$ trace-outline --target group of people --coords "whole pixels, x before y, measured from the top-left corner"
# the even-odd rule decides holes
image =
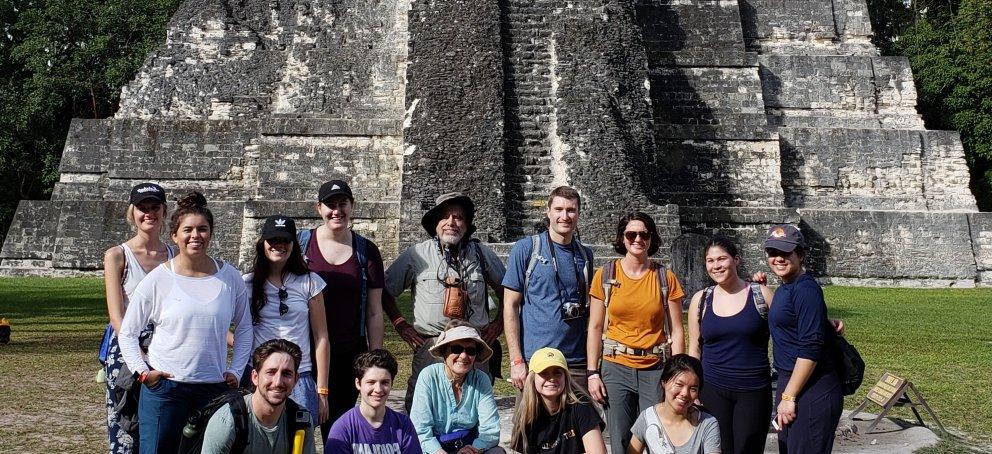
[[[232,446],[247,446],[242,452],[314,452],[313,430],[298,438],[285,428],[301,420],[320,428],[327,452],[442,452],[468,454],[499,451],[500,423],[492,387],[503,360],[498,337],[505,333],[512,384],[519,389],[510,449],[527,453],[606,452],[605,432],[613,453],[762,453],[772,412],[770,365],[778,371],[776,415],[780,452],[830,452],[843,398],[829,346],[838,324],[828,319],[821,289],[802,267],[807,248],[801,232],[792,225],[772,226],[764,243],[770,269],[783,283],[776,291],[740,278],[737,245],[716,236],[705,248],[706,270],[716,285],[693,294],[688,312],[688,346],[682,322],[684,291],[675,274],[653,258],[661,245],[657,228],[651,216],[636,211],[620,217],[613,246],[620,257],[595,270],[593,253],[577,236],[582,201],[577,190],[562,185],[549,193],[546,231],[516,241],[505,265],[489,247],[473,238],[475,207],[470,197],[456,193],[442,195],[421,220],[426,239],[407,248],[386,268],[376,244],[350,229],[355,198],[346,181],[334,180],[320,186],[315,208],[322,221],[316,229],[298,230],[292,217],[277,215],[265,219],[255,249],[255,263],[247,275],[208,254],[215,221],[203,195],[195,191],[179,199],[168,228],[173,247],[161,240],[167,215],[166,191],[153,182],[133,187],[126,216],[135,236],[105,253],[105,276],[111,335],[106,359],[108,426],[110,453],[172,453],[178,450],[189,415],[231,388],[255,388],[243,398],[252,422],[250,437],[241,435],[230,410],[215,412],[203,436],[203,452],[232,452]],[[398,367],[393,355],[382,348],[385,318],[414,352],[404,405],[408,416],[385,407]],[[413,318],[407,322],[394,299],[408,289],[413,297]],[[773,364],[767,354],[769,337],[774,345]],[[129,400],[137,400],[137,411],[127,410]],[[288,414],[287,408],[298,409],[309,416]]]

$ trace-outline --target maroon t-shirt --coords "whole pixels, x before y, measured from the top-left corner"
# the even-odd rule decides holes
[[[319,275],[327,283],[322,292],[324,300],[329,338],[332,345],[336,342],[352,342],[361,339],[361,278],[357,253],[353,251],[351,257],[342,265],[332,265],[326,261],[320,251],[315,231],[311,231],[311,237],[306,254],[309,260],[309,269]],[[380,289],[384,287],[384,268],[379,248],[371,241],[366,239],[367,279],[367,289]]]

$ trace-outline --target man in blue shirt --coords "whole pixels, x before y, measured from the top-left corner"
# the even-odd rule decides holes
[[[522,389],[528,370],[524,358],[529,358],[538,348],[549,347],[560,350],[568,361],[570,375],[583,390],[587,390],[586,369],[586,339],[588,320],[588,287],[592,272],[592,251],[575,238],[580,212],[580,196],[575,189],[562,185],[550,193],[546,214],[549,224],[548,231],[516,241],[509,255],[506,273],[502,282],[504,289],[504,326],[511,364],[511,380],[518,389]]]

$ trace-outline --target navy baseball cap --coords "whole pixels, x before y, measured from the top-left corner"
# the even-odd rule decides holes
[[[166,199],[165,190],[159,185],[152,183],[141,183],[132,188],[129,199],[130,204],[135,205],[148,200],[153,200],[162,204],[166,203]]]
[[[785,252],[791,252],[798,247],[806,248],[805,240],[801,232],[796,226],[789,224],[772,225],[767,232],[767,237],[763,243],[763,247],[767,249],[769,248],[779,250]]]
[[[275,215],[265,219],[262,229],[261,236],[263,240],[269,240],[279,238],[291,241],[296,237],[296,230],[295,221],[290,217],[279,215]]]

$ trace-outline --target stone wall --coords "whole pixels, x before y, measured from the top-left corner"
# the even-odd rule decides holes
[[[447,192],[460,191],[471,195],[477,207],[475,223],[479,229],[477,236],[486,241],[504,241],[506,235],[503,121],[503,59],[500,35],[500,12],[496,2],[457,1],[413,2],[409,14],[410,33],[406,96],[407,113],[404,133],[403,200],[401,244],[419,242],[425,234],[419,220],[432,206],[437,196]]]
[[[505,254],[511,241],[531,232],[543,220],[547,193],[560,184],[575,186],[583,196],[581,235],[601,260],[609,258],[618,215],[636,209],[653,215],[662,233],[662,258],[688,270],[697,263],[704,234],[725,233],[741,242],[747,274],[765,267],[761,241],[769,225],[787,222],[801,226],[813,243],[809,269],[824,281],[870,285],[992,285],[992,221],[976,210],[959,135],[952,132],[926,130],[916,109],[917,96],[907,60],[880,56],[872,44],[865,0],[574,0],[565,4],[551,0],[448,1],[358,0],[210,0],[184,3],[170,22],[166,43],[146,58],[144,67],[123,92],[120,110],[113,119],[73,121],[52,202],[23,201],[0,254],[0,274],[69,274],[99,268],[103,250],[128,236],[123,214],[128,189],[138,181],[157,180],[175,196],[192,189],[203,190],[220,220],[214,252],[247,267],[263,217],[279,213],[297,217],[304,228],[320,224],[314,206],[317,187],[330,178],[350,180],[356,196],[354,227],[377,241],[388,262],[405,245],[424,237],[418,221],[439,193],[460,190],[477,202],[479,236]]]

